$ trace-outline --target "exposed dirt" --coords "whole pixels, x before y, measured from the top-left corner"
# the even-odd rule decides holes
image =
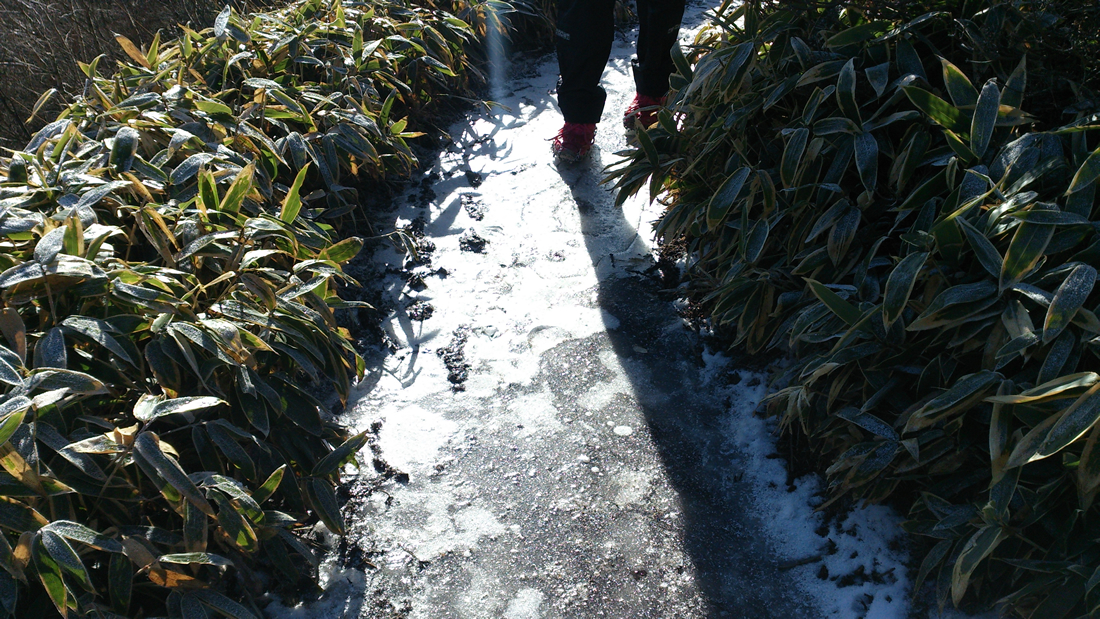
[[[451,383],[453,391],[458,392],[466,390],[464,384],[469,375],[470,366],[466,360],[464,349],[469,337],[469,329],[464,326],[453,331],[451,342],[445,347],[436,350],[436,354],[442,359],[448,371],[447,379]]]

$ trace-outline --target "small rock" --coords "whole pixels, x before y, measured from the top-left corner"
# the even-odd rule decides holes
[[[627,436],[631,435],[633,431],[632,427],[624,425],[620,425],[613,428],[613,432],[617,435],[622,436]]]
[[[591,462],[591,458],[586,455],[579,455],[578,460],[582,463],[587,463]]]

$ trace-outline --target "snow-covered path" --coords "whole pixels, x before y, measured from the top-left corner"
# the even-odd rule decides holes
[[[398,211],[398,224],[422,221],[424,236],[433,246],[411,282],[396,274],[386,280],[395,311],[385,325],[397,349],[362,385],[344,420],[359,429],[378,428],[374,453],[392,468],[376,474],[364,452],[363,479],[352,501],[353,521],[348,539],[325,561],[325,598],[302,608],[267,607],[277,617],[571,618],[594,617],[906,617],[909,608],[904,546],[887,510],[858,513],[831,525],[812,512],[818,482],[810,477],[789,484],[765,422],[751,415],[764,392],[761,376],[704,353],[699,336],[685,326],[654,268],[650,227],[661,207],[636,198],[617,210],[609,187],[599,185],[602,170],[624,146],[619,115],[634,93],[628,65],[633,45],[618,40],[603,82],[610,95],[592,160],[576,168],[559,170],[552,165],[548,141],[562,122],[549,93],[557,77],[552,56],[507,84],[500,100],[508,110],[452,127],[455,145],[426,167],[426,180]],[[702,23],[703,6],[689,6],[685,30]],[[397,252],[382,252],[396,273],[404,267]]]

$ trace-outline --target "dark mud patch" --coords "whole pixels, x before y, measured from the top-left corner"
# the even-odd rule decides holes
[[[407,306],[406,311],[410,319],[421,322],[425,321],[431,318],[435,310],[434,306],[430,303],[423,301],[417,300]]]
[[[443,361],[448,371],[448,380],[452,385],[452,391],[458,392],[466,390],[464,384],[468,377],[470,366],[465,359],[464,348],[469,338],[469,329],[463,325],[454,331],[449,345],[443,348],[437,349],[436,353]]]
[[[467,231],[460,237],[459,242],[460,249],[463,251],[477,253],[484,253],[489,241],[485,239],[473,231]]]
[[[463,194],[461,197],[461,203],[462,207],[470,218],[476,221],[482,221],[487,211],[485,204],[478,196],[471,194]]]

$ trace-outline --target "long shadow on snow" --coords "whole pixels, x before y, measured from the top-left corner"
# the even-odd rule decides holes
[[[654,277],[618,274],[613,268],[610,275],[599,277],[598,304],[621,323],[606,332],[629,380],[667,474],[679,496],[684,526],[684,548],[693,561],[696,583],[709,606],[709,617],[808,618],[816,615],[797,594],[792,578],[778,567],[779,561],[762,537],[760,520],[769,514],[752,514],[751,489],[740,481],[737,455],[724,446],[718,422],[727,405],[706,391],[698,361],[699,339],[685,329],[667,329],[676,320],[673,305],[659,297],[659,284]],[[634,224],[626,220],[622,209],[614,207],[614,193],[599,183],[603,164],[598,149],[584,167],[560,170],[578,207],[585,244],[597,273],[607,273],[605,262],[637,255],[630,249],[642,241]]]

